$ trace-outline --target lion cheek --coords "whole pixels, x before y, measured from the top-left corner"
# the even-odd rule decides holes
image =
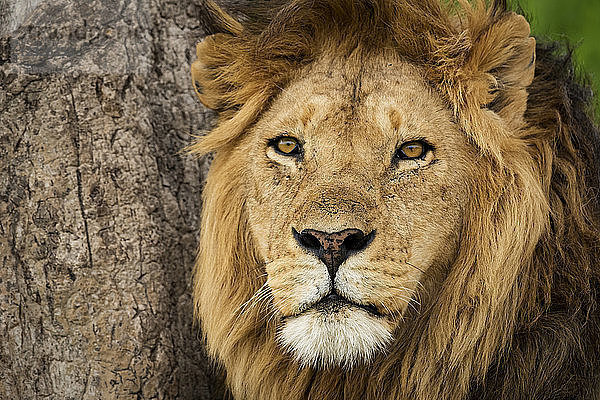
[[[296,259],[280,259],[272,262],[266,265],[267,279],[267,284],[271,291],[273,299],[273,306],[283,317],[298,314],[317,302],[331,290],[331,283],[326,269],[324,265],[310,257],[306,256]]]
[[[335,288],[345,297],[357,303],[364,304],[371,304],[378,308],[379,312],[390,317],[394,317],[399,320],[406,311],[411,303],[419,304],[418,297],[418,287],[421,283],[422,275],[418,269],[411,267],[407,264],[396,261],[390,262],[374,262],[366,260],[350,260],[340,268],[335,281]]]

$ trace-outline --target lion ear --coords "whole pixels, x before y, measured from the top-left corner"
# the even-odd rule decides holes
[[[230,35],[218,33],[208,36],[198,43],[196,48],[197,54],[197,60],[192,63],[191,71],[194,89],[199,99],[206,107],[220,112],[225,106],[225,97],[227,92],[226,83],[223,82],[219,72],[226,68],[235,62],[227,50],[226,43],[230,37]]]
[[[223,33],[233,35],[238,35],[242,32],[243,28],[242,24],[235,18],[218,5],[212,0],[203,0],[202,2],[200,14],[204,28],[207,34]]]
[[[246,126],[252,123],[253,119],[263,107],[269,97],[267,93],[268,85],[262,81],[255,82],[250,80],[248,74],[250,62],[247,58],[250,52],[244,39],[230,34],[218,33],[207,37],[197,45],[197,60],[193,62],[191,70],[194,88],[199,99],[205,106],[218,112],[220,122],[218,126],[200,140],[188,148],[190,152],[200,155],[213,151],[241,135]]]
[[[533,81],[535,69],[535,39],[530,36],[530,26],[524,17],[513,12],[505,12],[494,18],[492,24],[472,32],[474,40],[471,50],[463,67],[464,76],[470,77],[467,87],[467,96],[466,103],[473,107],[488,109],[496,114],[511,128],[515,129],[522,126],[523,118],[527,105],[527,88]]]
[[[205,29],[210,35],[204,38],[196,47],[197,59],[192,65],[191,70],[194,88],[199,99],[208,108],[219,111],[226,107],[227,82],[222,82],[223,71],[228,69],[236,60],[236,55],[232,50],[232,46],[228,46],[228,43],[241,35],[244,26],[211,0],[202,1],[203,8],[201,13]]]
[[[201,13],[205,29],[209,35],[196,46],[197,59],[192,65],[191,71],[195,90],[201,102],[207,107],[220,112],[230,111],[234,112],[250,100],[255,91],[262,89],[260,84],[250,84],[255,75],[248,70],[256,67],[257,61],[252,55],[256,53],[252,46],[258,36],[268,24],[275,12],[281,4],[285,4],[284,0],[259,0],[238,4],[234,2],[227,8],[243,22],[239,21],[212,0],[203,0],[203,8]]]

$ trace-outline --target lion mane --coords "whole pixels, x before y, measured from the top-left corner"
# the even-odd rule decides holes
[[[215,128],[190,147],[196,155],[215,154],[203,193],[202,228],[193,285],[196,310],[210,354],[224,367],[227,384],[235,399],[600,399],[600,317],[597,304],[600,287],[599,135],[591,117],[591,91],[577,82],[569,52],[554,44],[534,43],[525,20],[509,10],[505,0],[484,1],[400,0],[295,0],[257,3],[252,9],[241,10],[246,17],[235,19],[212,2],[206,1],[204,14],[212,34],[198,44],[192,75],[199,100],[219,114]],[[460,249],[440,284],[435,300],[422,309],[409,328],[398,333],[388,351],[368,365],[345,368],[316,369],[302,366],[280,349],[275,340],[274,315],[265,305],[239,312],[265,283],[265,271],[249,229],[241,178],[245,168],[229,156],[236,142],[269,106],[272,99],[305,67],[327,50],[347,54],[359,44],[369,51],[393,48],[402,58],[426,71],[427,81],[453,112],[455,121],[488,161],[485,176],[478,176],[461,230]],[[336,42],[335,51],[324,43]]]

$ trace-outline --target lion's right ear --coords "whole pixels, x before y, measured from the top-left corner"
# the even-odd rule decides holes
[[[192,63],[191,71],[195,92],[202,103],[208,108],[218,111],[222,111],[226,108],[227,83],[223,81],[223,70],[228,68],[236,62],[229,53],[227,43],[232,38],[228,35],[219,33],[208,36],[204,40],[197,44],[197,60]]]
[[[238,35],[242,32],[243,28],[242,24],[231,15],[220,7],[212,0],[202,0],[201,13],[203,25],[208,34],[223,33],[233,35]]]
[[[215,128],[188,148],[190,152],[200,155],[215,151],[238,138],[250,124],[252,124],[274,94],[288,82],[293,73],[302,63],[307,52],[304,40],[291,40],[286,42],[264,45],[263,41],[266,29],[279,9],[277,5],[285,4],[286,0],[256,0],[235,9],[235,15],[242,15],[243,24],[218,7],[212,0],[205,0],[205,10],[213,27],[212,34],[197,45],[197,59],[192,65],[191,71],[195,90],[200,100],[205,106],[218,112],[219,122]]]
[[[241,135],[246,127],[250,124],[263,108],[269,96],[267,82],[252,80],[251,74],[253,70],[249,59],[251,53],[248,43],[244,38],[229,34],[219,33],[207,37],[197,45],[197,59],[192,65],[191,71],[195,90],[200,100],[205,106],[218,112],[219,116],[219,124],[213,130],[190,146],[187,150],[199,156],[218,149]]]
[[[235,46],[232,46],[243,31],[243,25],[226,12],[211,0],[204,0],[201,12],[203,23],[207,32],[212,33],[199,43],[196,48],[197,60],[192,64],[191,71],[195,90],[201,102],[207,107],[220,112],[227,107],[226,95],[228,90],[228,83],[222,78],[227,75],[227,69],[231,68],[236,61]]]

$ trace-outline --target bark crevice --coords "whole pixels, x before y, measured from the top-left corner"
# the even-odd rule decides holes
[[[88,253],[89,267],[93,269],[93,258],[88,225],[88,220],[86,214],[83,198],[83,190],[81,176],[81,167],[80,128],[78,119],[75,99],[73,95],[73,89],[72,85],[69,89],[69,93],[71,101],[74,129],[74,141],[76,160],[77,163],[76,168],[77,192],[80,210],[83,222]]]

